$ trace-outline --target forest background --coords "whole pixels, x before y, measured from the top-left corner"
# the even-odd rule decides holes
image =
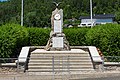
[[[58,2],[62,2],[62,3],[59,8],[62,8],[64,12],[64,23],[69,23],[68,20],[73,18],[79,20],[80,22],[79,17],[82,16],[89,16],[90,14],[90,0],[24,0],[24,25],[28,27],[50,27],[51,25],[50,19],[52,11],[55,9],[55,5],[51,2],[55,1]],[[21,16],[21,0],[7,0],[9,1],[1,2],[0,3],[0,25],[8,23],[13,23],[20,24]],[[119,23],[120,23],[120,0],[93,0],[93,14],[114,14],[115,16],[114,22],[115,21]]]

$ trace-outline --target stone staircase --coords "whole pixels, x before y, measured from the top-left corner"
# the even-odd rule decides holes
[[[43,53],[45,54],[41,53],[38,53],[32,52],[30,56],[29,62],[28,65],[28,70],[26,71],[31,72],[69,72],[84,71],[89,71],[94,70],[93,67],[93,62],[92,64],[91,58],[88,52],[76,53],[69,53],[71,54],[65,53]]]

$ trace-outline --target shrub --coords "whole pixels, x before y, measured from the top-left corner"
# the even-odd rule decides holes
[[[51,30],[50,29],[36,28],[30,28],[28,29],[29,33],[29,45],[32,46],[45,46],[46,45],[49,38],[49,35]],[[86,43],[85,44],[86,39],[85,41],[85,35],[89,29],[87,28],[78,28],[80,29],[76,28],[70,28],[68,29],[64,29],[64,32],[67,38],[67,39],[69,42],[71,46],[80,45],[85,45]]]
[[[86,40],[85,36],[87,32],[89,29],[90,28],[67,28],[69,29],[64,29],[64,32],[66,36],[68,41],[69,41],[70,46],[82,46],[86,45],[86,44],[85,40],[86,42],[85,38]]]
[[[104,55],[115,56],[113,55],[118,56],[120,56],[120,25],[116,24],[108,24],[104,25],[100,25],[95,27],[88,31],[88,33],[86,35],[86,41],[88,45],[96,46],[97,47],[101,49]]]
[[[46,45],[49,38],[50,30],[50,29],[36,28],[28,28],[29,34],[29,45],[32,46],[45,46]]]
[[[23,46],[27,45],[28,40],[27,42],[28,33],[25,27],[21,27],[20,25],[14,24],[7,24],[0,27],[0,57],[15,57],[18,53],[19,55],[19,49]]]
[[[104,25],[100,25],[92,28],[91,29],[87,28],[68,28],[64,29],[64,32],[70,44],[70,46],[86,46],[90,45],[91,46],[95,46],[101,49],[104,55],[115,56],[120,56],[120,25],[116,24],[108,24]],[[44,46],[46,45],[49,38],[50,31],[51,31],[50,29],[36,28],[29,28],[21,27],[20,25],[14,24],[7,24],[0,27],[0,57],[15,57],[19,54],[22,47],[25,46]]]

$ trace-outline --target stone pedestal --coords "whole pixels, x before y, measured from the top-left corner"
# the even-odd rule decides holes
[[[64,33],[63,32],[63,27],[62,29],[63,23],[63,11],[61,8],[60,10],[56,8],[52,13],[51,22],[52,26],[52,30],[50,34],[50,37],[47,44],[45,48],[45,50],[50,51],[63,51],[68,50],[66,51],[70,50],[69,44],[66,38]]]
[[[70,49],[69,43],[68,42],[66,38],[64,33],[55,33],[53,34],[52,34],[48,41],[47,46],[46,44],[45,50],[50,51],[67,51],[65,50],[69,51]]]
[[[63,48],[64,47],[63,43],[64,45],[63,41],[63,37],[53,37],[52,40],[53,44],[52,47],[55,48]]]

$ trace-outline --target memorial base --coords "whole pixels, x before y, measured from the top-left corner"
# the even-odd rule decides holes
[[[50,36],[50,37],[47,44],[45,48],[45,50],[50,51],[69,51],[70,49],[69,43],[66,38],[64,33],[52,33],[51,31]]]

